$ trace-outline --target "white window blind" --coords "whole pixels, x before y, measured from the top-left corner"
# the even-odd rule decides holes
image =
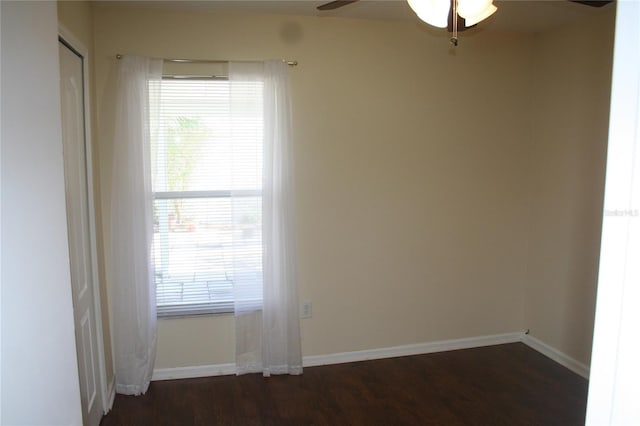
[[[203,79],[163,79],[153,90],[160,90],[159,105],[151,105],[151,139],[154,224],[153,249],[158,316],[186,315],[233,311],[234,301],[233,280],[243,280],[250,293],[240,295],[246,301],[261,305],[262,291],[262,230],[261,209],[263,113],[262,82],[233,82],[233,96],[231,96],[231,83],[225,80]]]

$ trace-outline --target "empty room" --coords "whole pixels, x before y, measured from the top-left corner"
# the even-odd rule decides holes
[[[173,425],[434,424],[632,424],[640,419],[629,382],[637,373],[638,343],[628,335],[638,311],[638,236],[637,120],[640,55],[639,4],[621,1],[396,0],[322,1],[2,1],[2,424]]]

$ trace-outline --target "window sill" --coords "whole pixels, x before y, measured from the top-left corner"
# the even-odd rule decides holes
[[[198,316],[202,316],[232,314],[234,313],[234,307],[232,303],[218,303],[214,304],[167,305],[157,307],[157,319],[168,319],[189,317]]]
[[[196,313],[192,312],[176,313],[157,315],[157,319],[160,321],[167,320],[180,319],[202,317],[218,317],[230,315],[234,314],[233,310],[229,311],[209,312],[198,312]]]
[[[220,302],[218,303],[187,304],[173,305],[165,305],[157,307],[157,319],[168,319],[192,317],[200,316],[233,315],[235,311],[233,302]],[[255,300],[249,303],[245,302],[243,311],[262,311],[262,301]]]

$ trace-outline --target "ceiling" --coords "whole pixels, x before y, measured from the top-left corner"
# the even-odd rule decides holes
[[[139,7],[179,8],[238,13],[258,13],[328,17],[415,22],[419,21],[408,6],[405,0],[362,0],[332,11],[321,12],[316,10],[317,6],[330,0],[281,0],[277,1],[265,0],[216,0],[202,1],[180,0],[160,1],[126,1],[127,5]],[[539,32],[598,14],[614,5],[610,4],[601,8],[590,7],[564,0],[493,0],[498,9],[494,15],[481,24],[484,30],[527,32]]]

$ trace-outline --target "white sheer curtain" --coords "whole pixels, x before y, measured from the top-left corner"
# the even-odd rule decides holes
[[[150,124],[151,116],[149,96],[159,93],[159,85],[148,84],[153,81],[160,81],[162,73],[162,60],[126,55],[119,61],[117,74],[113,142],[113,160],[111,198],[110,261],[112,332],[115,362],[116,392],[124,394],[138,395],[147,391],[152,375],[156,349],[156,307],[151,248],[153,230],[150,156]]]
[[[266,377],[272,374],[302,374],[302,366],[295,259],[295,224],[293,186],[290,91],[287,65],[282,61],[267,61],[263,63],[229,63],[229,71],[232,114],[243,105],[247,82],[262,82],[263,98],[262,112],[263,116],[261,141],[263,158],[262,165],[262,244],[263,248],[262,271],[262,309],[244,298],[242,294],[251,294],[250,288],[255,285],[255,280],[238,279],[234,280],[236,337],[236,365],[238,374],[261,371]],[[238,133],[243,131],[232,127],[232,132]],[[242,270],[236,277],[246,276]]]

